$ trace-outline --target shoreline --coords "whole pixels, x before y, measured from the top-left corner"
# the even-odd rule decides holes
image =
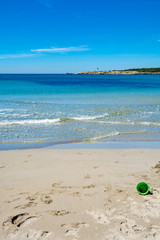
[[[70,240],[77,239],[81,240],[88,239],[98,240],[111,239],[121,240],[140,239],[160,239],[160,225],[159,221],[160,217],[159,206],[160,198],[159,194],[160,190],[159,176],[160,172],[160,149],[53,149],[30,149],[26,150],[0,151],[0,189],[1,193],[0,200],[0,223],[2,227],[0,230],[0,240],[28,240],[44,239],[49,240]],[[150,187],[151,194],[144,196],[138,194],[136,190],[136,185],[142,181],[147,182]]]
[[[76,140],[78,141],[60,142],[55,143],[48,141],[44,141],[37,143],[7,143],[6,145],[2,144],[1,144],[0,148],[0,152],[3,151],[21,150],[38,149],[135,149],[133,148],[138,149],[142,148],[147,149],[145,148],[154,149],[159,149],[160,147],[160,141],[127,141],[129,142],[124,141],[120,141],[100,142],[90,142],[80,141]]]

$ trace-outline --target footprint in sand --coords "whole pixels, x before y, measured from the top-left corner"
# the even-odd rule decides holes
[[[104,189],[104,192],[111,192],[112,188],[111,184],[107,184]]]
[[[125,153],[124,154],[120,155],[124,157],[128,155]]]
[[[53,182],[52,187],[56,187],[55,188],[60,186],[63,182],[61,181],[62,182],[54,183]]]
[[[24,163],[28,163],[28,160],[25,160]]]
[[[160,169],[160,160],[155,166],[154,168],[156,168]]]
[[[84,154],[80,152],[78,152],[75,154],[82,155]]]
[[[145,174],[144,174],[140,176],[140,179],[149,180],[151,179]]]
[[[134,234],[138,232],[142,232],[146,229],[144,227],[139,225],[139,226],[136,224],[134,220],[128,219],[126,219],[120,223],[120,231],[126,234]]]
[[[28,192],[22,192],[17,195],[28,195],[30,193]]]
[[[121,189],[117,189],[116,192],[118,193],[122,193],[125,192]]]
[[[7,167],[3,165],[1,167],[0,165],[0,169]]]
[[[73,196],[80,197],[81,195],[81,193],[79,192],[73,192]]]
[[[159,194],[160,190],[160,189],[155,188],[151,188],[150,191],[152,194],[157,195]]]
[[[93,166],[94,169],[96,169],[100,167],[101,166]]]
[[[39,219],[39,217],[35,216],[29,216],[29,213],[23,213],[10,217],[9,218],[7,221],[3,222],[3,230],[6,231],[7,235],[5,239],[2,240],[6,240],[13,239],[17,240],[24,239],[33,240],[48,239],[48,237],[51,233],[52,232],[42,230],[38,231],[30,229],[26,231],[24,227],[31,224]]]
[[[108,206],[108,205],[112,204],[112,200],[109,198],[107,199],[105,199],[105,201],[104,206]]]
[[[72,213],[70,211],[62,210],[51,210],[53,211],[48,211],[48,213],[54,216],[62,216],[67,215]]]
[[[154,169],[156,170],[156,173],[160,173],[160,161],[153,167],[151,168]]]
[[[39,194],[37,193],[32,195],[31,195],[26,198],[28,200],[32,201],[36,200]]]
[[[85,194],[84,195],[84,196],[89,197],[91,197],[97,194],[97,192],[96,192],[92,194],[87,193]]]
[[[70,236],[70,235],[78,237],[78,233],[81,228],[83,228],[90,227],[88,226],[90,225],[85,222],[82,222],[78,223],[64,224],[63,224],[60,226],[68,229],[65,231],[64,236]]]
[[[2,239],[5,240],[12,240],[10,239],[17,240],[35,240],[48,239],[48,238],[51,234],[52,233],[48,231],[44,231],[42,230],[38,231],[31,229],[30,230],[25,232],[24,229],[22,232],[21,230],[10,233],[7,237]]]
[[[45,196],[41,196],[41,198],[40,198],[43,203],[48,204],[52,203],[53,202],[52,198],[48,195],[43,195]]]
[[[15,199],[10,200],[4,202],[6,203],[10,203],[20,200],[22,198],[17,198]]]
[[[29,230],[29,231],[26,236],[28,240],[29,239],[32,239],[37,240],[41,239],[46,238],[51,234],[49,231],[41,231]]]
[[[10,217],[9,218],[7,221],[3,222],[3,224],[2,224],[4,229],[8,229],[13,227],[13,226],[17,228],[19,228],[26,225],[30,224],[38,219],[38,217],[36,216],[29,216],[29,213],[23,213]]]
[[[91,185],[83,186],[81,187],[84,189],[96,188],[95,187],[95,185],[93,184],[89,184]]]
[[[33,207],[37,205],[37,203],[31,202],[29,202],[29,203],[17,206],[16,205],[15,209],[19,208],[17,209],[25,209],[29,207]]]
[[[86,175],[85,175],[84,179],[90,179],[92,177],[88,174]]]
[[[104,224],[109,224],[108,218],[107,217],[104,212],[105,211],[99,210],[89,210],[85,212],[87,213],[87,214],[93,217],[93,218],[97,223]]]
[[[149,227],[149,231],[150,233],[146,235],[145,239],[151,240],[149,239],[153,240],[151,239],[159,240],[160,238],[160,226],[156,225],[152,225]]]
[[[104,175],[103,174],[99,174],[98,177],[103,177]]]
[[[118,161],[114,161],[115,164],[116,162],[116,164],[120,162]]]

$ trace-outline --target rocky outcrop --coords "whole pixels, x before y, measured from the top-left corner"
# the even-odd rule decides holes
[[[106,74],[110,74],[115,75],[121,74],[128,75],[126,74],[130,75],[128,74],[132,75],[143,74],[143,75],[145,74],[149,75],[147,74],[160,74],[160,72],[143,72],[133,71],[117,70],[114,70],[110,71],[97,71],[83,72],[79,72],[76,74],[98,74],[98,75],[102,74],[102,75]]]

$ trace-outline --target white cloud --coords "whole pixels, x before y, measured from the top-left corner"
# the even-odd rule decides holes
[[[7,59],[12,58],[10,59],[17,58],[21,58],[32,57],[36,55],[37,54],[27,53],[29,54],[25,53],[23,54],[4,54],[0,55],[0,59]]]
[[[39,53],[60,53],[75,52],[79,52],[91,50],[85,46],[79,46],[81,47],[76,47],[60,48],[52,48],[54,47],[47,49],[40,49],[30,50],[30,52],[26,53],[9,54],[0,54],[0,59],[7,59],[24,58],[38,56],[42,55]]]
[[[59,48],[54,48],[54,47],[47,49],[39,49],[31,50],[31,52],[43,52],[54,53],[58,52],[60,53],[73,52],[77,52],[86,51],[90,50],[90,49],[84,46],[79,46],[81,47],[75,47]]]

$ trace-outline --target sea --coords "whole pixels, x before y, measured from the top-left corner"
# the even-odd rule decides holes
[[[96,148],[139,147],[160,148],[160,75],[79,75],[75,74],[71,75],[61,74],[0,74],[0,150],[35,148]]]

